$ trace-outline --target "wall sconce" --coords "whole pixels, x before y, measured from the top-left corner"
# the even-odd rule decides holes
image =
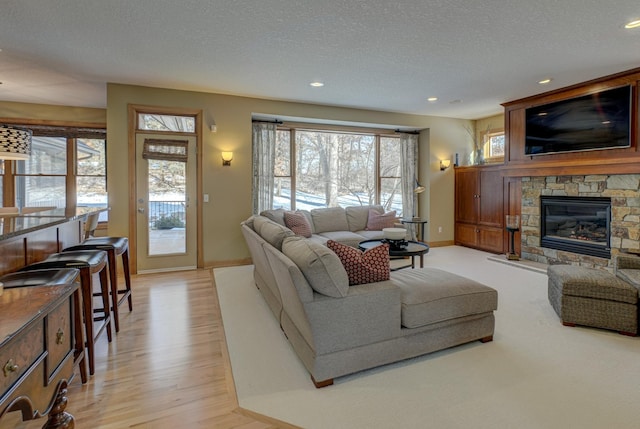
[[[11,160],[25,160],[29,159],[31,151],[32,132],[31,130],[5,125],[0,125],[0,159]]]
[[[233,158],[233,152],[222,152],[221,156],[222,156],[223,163],[221,164],[224,166],[230,166]]]
[[[444,159],[446,160],[440,160],[440,170],[443,171],[450,167],[451,163],[452,162],[448,159]]]

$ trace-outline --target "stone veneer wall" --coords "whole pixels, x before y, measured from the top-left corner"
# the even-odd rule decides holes
[[[629,249],[640,251],[640,175],[632,174],[630,175],[601,175],[526,177],[522,178],[521,237],[521,248],[522,258],[549,264],[561,263],[607,269],[612,270],[615,256],[622,251]],[[540,247],[540,195],[599,197],[610,197],[612,202],[611,215],[611,260],[607,259]]]

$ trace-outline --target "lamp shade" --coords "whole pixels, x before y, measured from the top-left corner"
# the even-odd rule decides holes
[[[0,159],[13,160],[28,160],[31,153],[31,146],[32,134],[31,130],[5,125],[0,125]]]

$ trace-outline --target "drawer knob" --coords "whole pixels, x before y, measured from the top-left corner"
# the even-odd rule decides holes
[[[16,372],[19,368],[19,366],[18,365],[14,363],[12,359],[9,359],[6,364],[5,364],[3,369],[5,378],[6,377],[8,377],[10,373]]]
[[[56,344],[60,345],[63,344],[64,338],[64,333],[61,328],[59,328],[56,334]]]

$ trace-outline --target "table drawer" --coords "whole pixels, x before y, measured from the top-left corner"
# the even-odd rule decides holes
[[[70,300],[66,300],[47,316],[47,348],[48,352],[47,363],[47,374],[50,378],[68,354],[73,350],[72,339],[72,308]]]
[[[29,368],[38,358],[44,351],[44,327],[42,319],[26,332],[4,347],[0,351],[0,364],[2,368],[2,372],[0,375],[0,394],[4,394]]]

